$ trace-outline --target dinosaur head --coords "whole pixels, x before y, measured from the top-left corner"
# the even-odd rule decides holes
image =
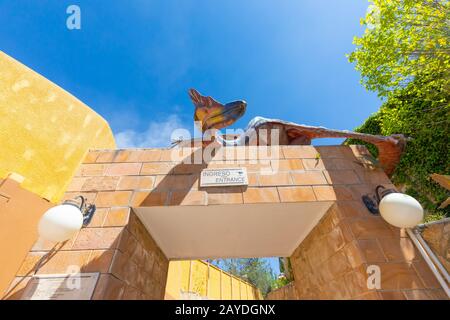
[[[218,102],[211,97],[202,96],[199,92],[194,89],[190,89],[189,92],[190,97],[195,106],[194,121],[201,124],[201,131],[204,132],[210,129],[221,129],[231,125],[241,117],[244,115],[246,108],[246,102],[241,100],[231,102],[224,105]]]

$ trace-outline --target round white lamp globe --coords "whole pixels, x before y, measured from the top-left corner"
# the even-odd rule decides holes
[[[379,204],[379,210],[381,215],[385,221],[396,227],[401,228],[410,228],[414,227],[422,221],[424,215],[422,206],[420,204],[417,200],[410,196],[402,193],[390,193],[382,198]]]
[[[73,205],[63,204],[50,208],[41,218],[38,225],[38,231],[40,236],[45,239],[54,242],[60,242],[65,241],[73,237],[81,228],[83,224],[83,215],[80,210],[80,209]]]

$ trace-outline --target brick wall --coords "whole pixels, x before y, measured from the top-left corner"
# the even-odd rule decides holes
[[[403,299],[446,299],[446,295],[413,244],[404,231],[389,225],[380,216],[371,216],[363,205],[357,201],[337,201],[322,220],[295,251],[291,258],[297,292],[299,299]],[[368,275],[367,268],[372,265],[380,267],[381,284],[380,289],[368,289],[367,282]]]
[[[58,245],[42,242],[38,242],[27,256],[18,272],[7,296],[8,299],[19,299],[29,279],[35,274],[58,274],[70,272],[71,266],[79,267],[81,272],[99,272],[100,276],[92,298],[93,299],[163,299],[164,292],[168,266],[168,261],[157,246],[135,214],[128,208],[101,208],[96,216],[94,223],[87,228],[82,229],[77,236],[63,244]]]
[[[422,236],[436,255],[444,267],[446,268],[447,272],[450,272],[450,219],[446,219],[438,223],[426,226],[422,232]]]
[[[321,201],[337,202],[328,214],[292,255],[297,294],[298,298],[429,298],[440,297],[440,291],[426,266],[418,256],[410,242],[399,230],[389,226],[381,218],[371,216],[362,205],[361,194],[372,193],[377,184],[393,187],[384,172],[370,162],[366,148],[354,146],[285,146],[272,148],[256,147],[234,147],[213,150],[211,162],[192,164],[192,160],[202,159],[203,150],[199,148],[121,150],[99,150],[90,152],[77,172],[66,192],[65,199],[81,194],[99,207],[91,224],[80,231],[78,235],[55,249],[37,273],[61,273],[70,265],[78,265],[86,272],[101,272],[101,277],[94,294],[94,299],[163,298],[168,265],[168,261],[134,214],[132,208],[153,206],[204,205],[252,203],[275,203]],[[249,187],[199,188],[200,170],[206,168],[247,167]],[[9,297],[18,298],[37,261],[53,248],[47,244],[38,243],[29,254],[17,276]],[[370,292],[361,287],[366,276],[364,266],[372,263],[379,264],[383,273],[382,292]]]

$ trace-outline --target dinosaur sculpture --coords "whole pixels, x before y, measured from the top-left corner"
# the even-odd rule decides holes
[[[216,141],[225,146],[249,145],[249,141],[257,141],[258,144],[271,145],[310,145],[312,140],[316,138],[355,138],[373,144],[378,148],[379,154],[379,163],[386,173],[390,176],[394,171],[404,150],[407,140],[403,135],[399,134],[388,136],[375,135],[353,132],[345,130],[336,130],[320,127],[303,125],[277,119],[269,119],[261,117],[255,117],[249,123],[243,134],[233,139],[228,139],[219,134],[215,134]],[[246,107],[246,101],[236,101],[225,104],[220,103],[208,96],[202,96],[199,92],[194,89],[190,89],[189,94],[195,106],[194,119],[200,126],[200,129],[203,133],[208,130],[221,129],[231,125],[245,113]],[[259,130],[266,129],[268,133],[266,137],[270,137],[270,130],[274,129],[278,130],[278,137],[277,141],[263,140],[259,139]],[[257,139],[252,140],[256,136]]]

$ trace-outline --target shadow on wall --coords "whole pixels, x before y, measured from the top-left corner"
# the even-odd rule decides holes
[[[239,194],[245,192],[248,186],[243,186],[227,187],[226,189],[213,187],[203,188],[200,187],[200,175],[202,170],[208,168],[209,162],[204,161],[203,156],[204,149],[196,147],[195,151],[184,157],[159,180],[157,179],[155,188],[151,191],[143,193],[140,198],[135,199],[132,206],[176,206],[188,203],[190,205],[206,205],[208,197],[210,205],[215,199],[209,195],[216,194]],[[223,149],[220,146],[213,149],[212,156],[213,158]]]
[[[99,273],[100,275],[91,300],[144,300],[163,299],[167,272],[168,262],[152,239],[148,235],[145,228],[135,214],[131,210],[127,226],[123,228],[104,228],[90,227],[84,228],[72,239],[56,245],[44,241],[36,243],[20,267],[5,299],[20,299],[29,281],[33,275],[58,274],[66,274],[77,268],[82,273]],[[120,232],[115,233],[115,229],[121,229]],[[111,229],[110,233],[104,229]]]
[[[326,146],[314,148],[319,152],[316,158],[302,160],[306,170],[326,179],[327,185],[317,185],[313,187],[317,200],[334,200],[335,203],[328,212],[293,253],[290,259],[293,268],[295,289],[298,299],[420,299],[445,299],[445,294],[411,241],[402,230],[391,226],[378,215],[371,214],[363,204],[361,197],[366,194],[373,195],[377,185],[395,189],[383,170],[372,160],[366,148],[362,146]],[[367,281],[369,276],[368,267],[379,268],[379,287],[369,286]],[[292,288],[287,287],[273,294],[272,298],[292,296],[288,291]],[[294,177],[298,174],[298,179],[303,173],[293,173]]]
[[[20,300],[33,276],[37,275],[56,274],[68,274],[75,267],[80,270],[80,273],[93,273],[99,272],[100,274],[92,299],[114,299],[117,293],[112,286],[110,293],[104,290],[110,280],[110,276],[107,272],[112,259],[112,253],[109,251],[104,251],[99,254],[93,252],[93,250],[75,252],[71,251],[63,251],[72,240],[68,240],[62,243],[55,244],[50,250],[45,252],[41,251],[34,252],[30,252],[18,272],[16,277],[7,292],[3,299],[6,300]],[[29,292],[30,296],[34,292]],[[61,269],[66,268],[67,270]]]

